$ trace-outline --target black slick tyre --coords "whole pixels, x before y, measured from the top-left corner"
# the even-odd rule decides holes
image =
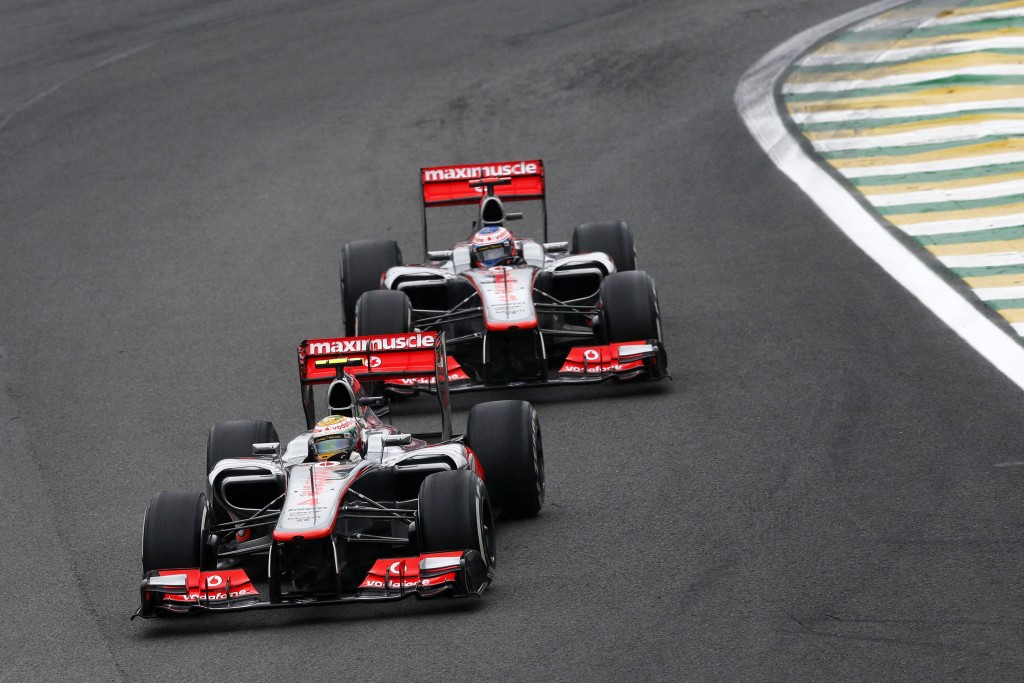
[[[411,317],[412,313],[411,305],[408,297],[404,292],[391,290],[374,290],[363,293],[357,302],[355,316],[355,335],[360,336],[403,333],[411,331],[412,327]]]
[[[209,534],[210,512],[205,494],[183,491],[161,491],[151,498],[144,520],[142,561],[144,572],[163,569],[212,568],[215,558],[208,558],[205,546]]]
[[[623,221],[586,222],[578,226],[573,231],[571,243],[571,252],[575,254],[597,252],[602,252],[611,257],[615,264],[617,273],[636,270],[637,262],[633,235],[627,224]]]
[[[536,516],[542,508],[544,499],[544,469],[543,446],[537,413],[529,402],[518,400],[504,400],[478,404],[472,408],[469,415],[466,440],[483,467],[485,479],[496,509],[503,518],[524,518]]]
[[[345,336],[355,335],[356,303],[364,292],[380,289],[381,277],[388,269],[402,264],[402,255],[396,242],[391,240],[361,240],[348,243],[343,246],[340,257],[340,285],[343,321]]]
[[[261,420],[237,420],[217,423],[211,429],[208,437],[207,456],[207,475],[211,472],[216,464],[226,459],[252,456],[252,444],[257,443],[266,443],[279,442],[278,434],[272,422]]]
[[[496,560],[496,543],[492,512],[487,489],[482,480],[474,473],[467,470],[457,470],[432,474],[425,478],[419,490],[417,532],[422,553],[476,550],[484,559],[489,570],[493,570]]]
[[[600,290],[600,298],[603,326],[608,343],[656,339],[660,341],[661,337],[660,314],[655,286],[652,278],[642,270],[622,273],[614,273],[603,280]]]

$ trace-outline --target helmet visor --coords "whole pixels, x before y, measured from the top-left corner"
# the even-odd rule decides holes
[[[477,260],[485,265],[492,265],[506,258],[511,255],[511,243],[507,241],[495,244],[479,246],[475,249]]]
[[[321,460],[329,458],[343,452],[350,453],[358,441],[358,435],[354,433],[327,436],[314,441],[314,447],[316,455]]]

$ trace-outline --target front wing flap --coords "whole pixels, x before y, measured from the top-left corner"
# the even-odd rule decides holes
[[[641,340],[631,342],[617,343],[601,346],[574,347],[567,356],[558,374],[559,378],[567,380],[596,378],[600,380],[613,378],[630,379],[644,375],[657,379],[667,376],[667,370],[664,351],[658,340]]]
[[[480,595],[493,578],[478,552],[471,550],[462,552],[436,553],[424,554],[417,557],[377,560],[360,586],[360,591],[367,596],[390,597],[413,591],[421,597],[431,597],[451,591],[455,596]]]

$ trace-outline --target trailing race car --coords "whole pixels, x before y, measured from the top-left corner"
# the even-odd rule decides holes
[[[383,336],[364,344],[364,352],[344,355],[315,352],[316,340],[299,346],[300,378],[307,429],[282,447],[272,422],[249,420],[219,423],[212,428],[208,439],[206,493],[163,491],[151,498],[144,520],[141,605],[135,615],[143,617],[419,597],[480,595],[493,579],[495,563],[494,516],[531,517],[540,511],[544,496],[544,463],[540,428],[534,408],[524,401],[501,401],[478,404],[470,411],[467,435],[452,437],[443,336],[435,336],[417,348],[399,348],[395,337]],[[373,382],[384,378],[431,379],[440,404],[441,433],[412,435],[385,424],[374,410],[385,402],[368,396],[359,382],[373,367]],[[242,560],[257,559],[267,567],[266,585],[260,590]],[[313,386],[327,383],[327,415],[317,421]]]
[[[446,333],[451,354],[452,391],[493,387],[604,381],[608,379],[660,379],[668,377],[666,353],[662,344],[658,298],[652,277],[637,269],[633,235],[624,221],[584,223],[574,229],[571,242],[549,242],[543,164],[538,160],[467,166],[421,168],[424,252],[427,263],[404,266],[398,244],[389,240],[365,240],[346,243],[341,252],[341,294],[345,335],[352,336],[421,332]],[[427,208],[478,204],[472,235],[449,250],[429,251]],[[543,243],[513,235],[507,226],[510,221],[521,219],[523,214],[506,212],[504,201],[539,200],[543,219]],[[427,383],[399,385],[393,382],[385,387],[398,394],[431,389]]]

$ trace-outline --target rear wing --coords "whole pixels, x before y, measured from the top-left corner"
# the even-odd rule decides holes
[[[425,167],[420,170],[424,251],[425,257],[428,247],[427,208],[434,207],[478,204],[485,193],[485,188],[469,181],[503,178],[508,178],[510,183],[493,187],[493,193],[504,201],[521,201],[536,200],[542,202],[544,241],[548,240],[544,166],[542,160],[524,160],[479,164]]]
[[[442,440],[451,439],[451,424],[448,358],[444,333],[413,332],[400,334],[306,340],[302,341],[297,349],[302,400],[307,429],[312,429],[316,422],[313,386],[331,382],[345,373],[362,382],[385,382],[391,380],[407,380],[433,383],[432,393],[436,393],[441,411]]]

